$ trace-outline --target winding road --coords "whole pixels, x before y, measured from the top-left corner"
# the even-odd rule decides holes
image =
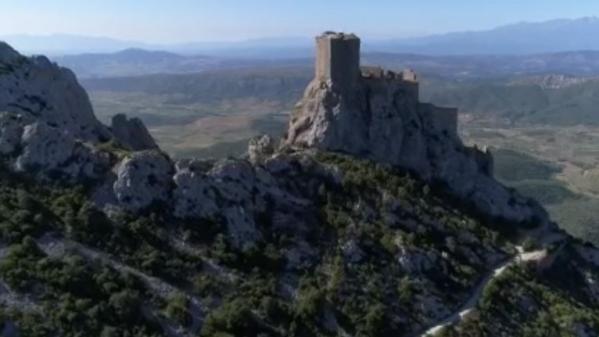
[[[519,253],[513,257],[499,264],[484,277],[478,284],[468,299],[460,308],[450,315],[444,318],[433,326],[421,333],[414,335],[422,337],[433,336],[435,335],[447,327],[458,323],[472,312],[476,307],[481,297],[484,290],[490,282],[504,274],[511,266],[523,263],[535,261],[540,261],[548,257],[548,253],[546,249],[538,250],[530,252],[524,252],[522,247],[516,247]]]

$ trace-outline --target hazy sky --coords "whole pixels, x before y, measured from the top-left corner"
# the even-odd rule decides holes
[[[520,21],[540,21],[557,18],[572,18],[586,16],[599,16],[599,0],[435,0],[212,0],[0,0],[0,35],[15,34],[39,34],[62,33],[103,36],[152,42],[174,42],[212,40],[235,40],[262,37],[285,36],[312,36],[324,30],[336,30],[351,31],[370,38],[402,37],[460,30],[477,30]]]

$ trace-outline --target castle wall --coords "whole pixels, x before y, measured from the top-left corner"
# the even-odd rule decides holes
[[[357,82],[360,76],[360,39],[350,33],[350,35],[328,32],[316,38],[317,44],[316,67],[316,78],[321,81],[326,81],[330,80],[334,83],[345,86],[345,85],[352,86]]]

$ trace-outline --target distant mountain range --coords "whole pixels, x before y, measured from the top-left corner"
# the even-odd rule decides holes
[[[392,39],[373,41],[364,44],[364,50],[370,52],[416,53],[434,55],[491,54],[523,54],[546,53],[580,50],[599,50],[599,39],[588,38],[599,35],[599,18],[590,17],[577,19],[562,19],[533,23],[519,23],[499,27],[491,30],[449,33],[415,38]],[[247,58],[290,58],[311,56],[312,51],[312,39],[308,37],[294,37],[268,38],[234,42],[195,42],[169,45],[151,44],[135,41],[125,41],[108,38],[58,34],[43,36],[20,35],[0,36],[0,40],[4,40],[25,53],[42,53],[54,55],[89,53],[109,53],[131,48],[139,48],[153,50],[162,50],[183,54],[199,54],[222,57]]]
[[[162,51],[152,51],[132,48],[114,53],[90,53],[74,55],[56,56],[51,58],[61,65],[70,68],[75,71],[78,76],[84,78],[102,77],[123,76],[132,76],[165,72],[166,73],[200,72],[209,69],[217,68],[221,62],[218,59],[205,56],[184,56],[173,53]]]
[[[114,53],[92,53],[58,56],[52,56],[51,59],[60,65],[71,69],[81,78],[92,78],[121,77],[160,74],[175,74],[198,73],[210,70],[227,69],[254,68],[286,66],[293,66],[309,64],[308,59],[275,59],[229,58],[200,55],[182,55],[164,51],[155,51],[140,49],[127,49]]]
[[[367,49],[394,52],[406,52],[437,55],[484,54],[522,54],[545,53],[579,50],[599,50],[599,40],[590,38],[599,35],[599,18],[589,17],[577,19],[560,19],[542,22],[532,23],[525,22],[503,26],[494,29],[481,31],[459,32],[406,39],[399,39],[375,42],[366,46]]]
[[[584,125],[599,126],[599,115],[596,110],[599,105],[599,77],[576,77],[560,75],[521,75],[498,77],[449,79],[429,75],[421,77],[421,100],[443,106],[457,107],[463,113],[486,125],[546,125],[561,126]],[[252,104],[257,105],[267,102],[284,110],[293,108],[313,74],[309,65],[296,67],[260,68],[232,70],[213,70],[198,74],[161,74],[129,77],[84,79],[80,82],[93,95],[98,92],[113,93],[118,97],[128,97],[128,94],[138,93],[166,97],[170,105],[190,106],[197,104],[213,104],[218,107],[217,102],[246,102],[246,109],[251,110]],[[165,123],[159,116],[144,112],[143,119],[151,126]],[[142,101],[126,113],[140,117],[138,107],[146,104]]]
[[[521,55],[460,55],[438,56],[400,53],[364,53],[363,64],[381,66],[392,69],[412,68],[425,77],[441,77],[457,79],[499,77],[525,75],[565,74],[579,76],[599,76],[599,51],[573,51],[556,53]],[[277,59],[228,58],[202,55],[182,55],[169,52],[138,49],[127,49],[116,53],[94,53],[51,57],[57,64],[73,69],[80,78],[95,78],[122,77],[159,74],[180,74],[195,73],[223,69],[232,69],[296,67],[305,68],[310,74],[313,61],[311,57],[287,59]]]

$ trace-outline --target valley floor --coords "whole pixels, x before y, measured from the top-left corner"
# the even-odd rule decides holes
[[[599,216],[595,210],[599,208],[599,127],[585,126],[563,127],[546,126],[542,127],[506,127],[498,128],[467,125],[462,128],[463,137],[467,143],[490,147],[495,155],[496,177],[504,183],[519,190],[523,193],[540,201],[550,213],[553,219],[572,234],[599,244]]]

